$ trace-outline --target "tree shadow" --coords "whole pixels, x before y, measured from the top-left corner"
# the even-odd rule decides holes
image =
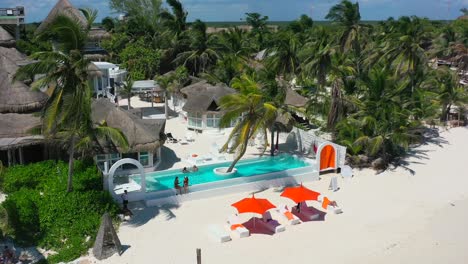
[[[164,157],[160,164],[158,165],[157,169],[160,170],[166,170],[172,168],[172,166],[176,163],[181,161],[181,158],[177,157],[177,154],[171,149],[165,146],[162,146],[161,149],[161,157]]]
[[[180,204],[168,204],[160,206],[147,207],[141,202],[131,203],[131,209],[134,215],[131,219],[126,222],[129,225],[137,227],[145,224],[156,217],[160,215],[164,215],[166,220],[168,221],[176,217],[172,210],[180,208]]]

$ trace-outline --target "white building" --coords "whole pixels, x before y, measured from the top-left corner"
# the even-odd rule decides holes
[[[127,75],[127,71],[125,69],[121,69],[118,65],[107,62],[92,62],[99,70],[101,72],[100,76],[94,76],[91,81],[93,83],[94,91],[94,97],[97,98],[102,98],[100,97],[108,98],[112,101],[115,101],[117,94],[118,87],[122,85]]]

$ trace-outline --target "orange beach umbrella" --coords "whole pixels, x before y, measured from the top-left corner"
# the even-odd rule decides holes
[[[253,213],[262,214],[266,212],[266,211],[276,207],[276,206],[266,199],[257,199],[253,194],[251,198],[245,198],[231,205],[237,209],[239,213],[249,213],[247,212]]]
[[[281,194],[280,196],[288,198],[292,200],[296,203],[305,202],[303,201],[312,200],[317,200],[320,193],[316,192],[305,187],[304,187],[301,182],[301,185],[296,187],[291,187],[285,188],[285,189]]]

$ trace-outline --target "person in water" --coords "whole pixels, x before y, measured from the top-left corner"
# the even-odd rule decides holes
[[[188,193],[189,180],[188,176],[185,176],[183,182],[183,186],[185,195],[187,193]]]
[[[176,190],[176,195],[179,194],[181,194],[181,187],[180,185],[178,176],[177,175],[174,181],[174,187]]]
[[[193,173],[194,172],[197,172],[199,170],[197,166],[195,164],[192,168]]]
[[[182,173],[189,173],[188,169],[186,168],[188,167],[184,167],[182,170]]]

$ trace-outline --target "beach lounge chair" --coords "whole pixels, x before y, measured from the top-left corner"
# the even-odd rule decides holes
[[[305,202],[302,202],[301,204],[300,211],[298,211],[296,206],[295,205],[292,209],[292,213],[298,216],[299,216],[299,218],[310,220],[317,220],[320,216],[320,212],[317,210],[312,210],[308,207],[307,206]]]
[[[291,212],[286,205],[280,205],[278,211],[283,218],[287,220],[290,225],[295,225],[300,223],[301,222],[299,218],[293,214]]]
[[[173,137],[172,134],[173,133],[167,133],[166,136],[169,141],[169,142],[174,143],[178,143],[178,140]]]
[[[186,140],[184,139],[182,139],[177,142],[182,145],[186,145],[190,143]]]
[[[185,136],[185,138],[188,142],[192,142],[195,141],[193,134],[194,133],[188,132],[187,132]]]
[[[333,206],[330,204],[331,202],[327,197],[323,197],[322,202],[322,208],[327,211],[332,212],[336,214],[341,214],[343,212],[341,208],[338,206]]]
[[[262,215],[265,226],[270,230],[276,233],[282,232],[285,231],[285,226],[281,225],[277,220],[272,219],[270,212],[267,211]]]
[[[233,215],[229,217],[227,221],[228,225],[228,229],[230,230],[239,237],[241,238],[244,237],[248,237],[250,234],[249,230],[242,224],[238,216],[237,215]]]
[[[209,229],[209,233],[214,240],[215,238],[215,241],[222,243],[226,242],[231,241],[231,238],[229,234],[221,227],[217,225],[210,225],[208,229]]]

